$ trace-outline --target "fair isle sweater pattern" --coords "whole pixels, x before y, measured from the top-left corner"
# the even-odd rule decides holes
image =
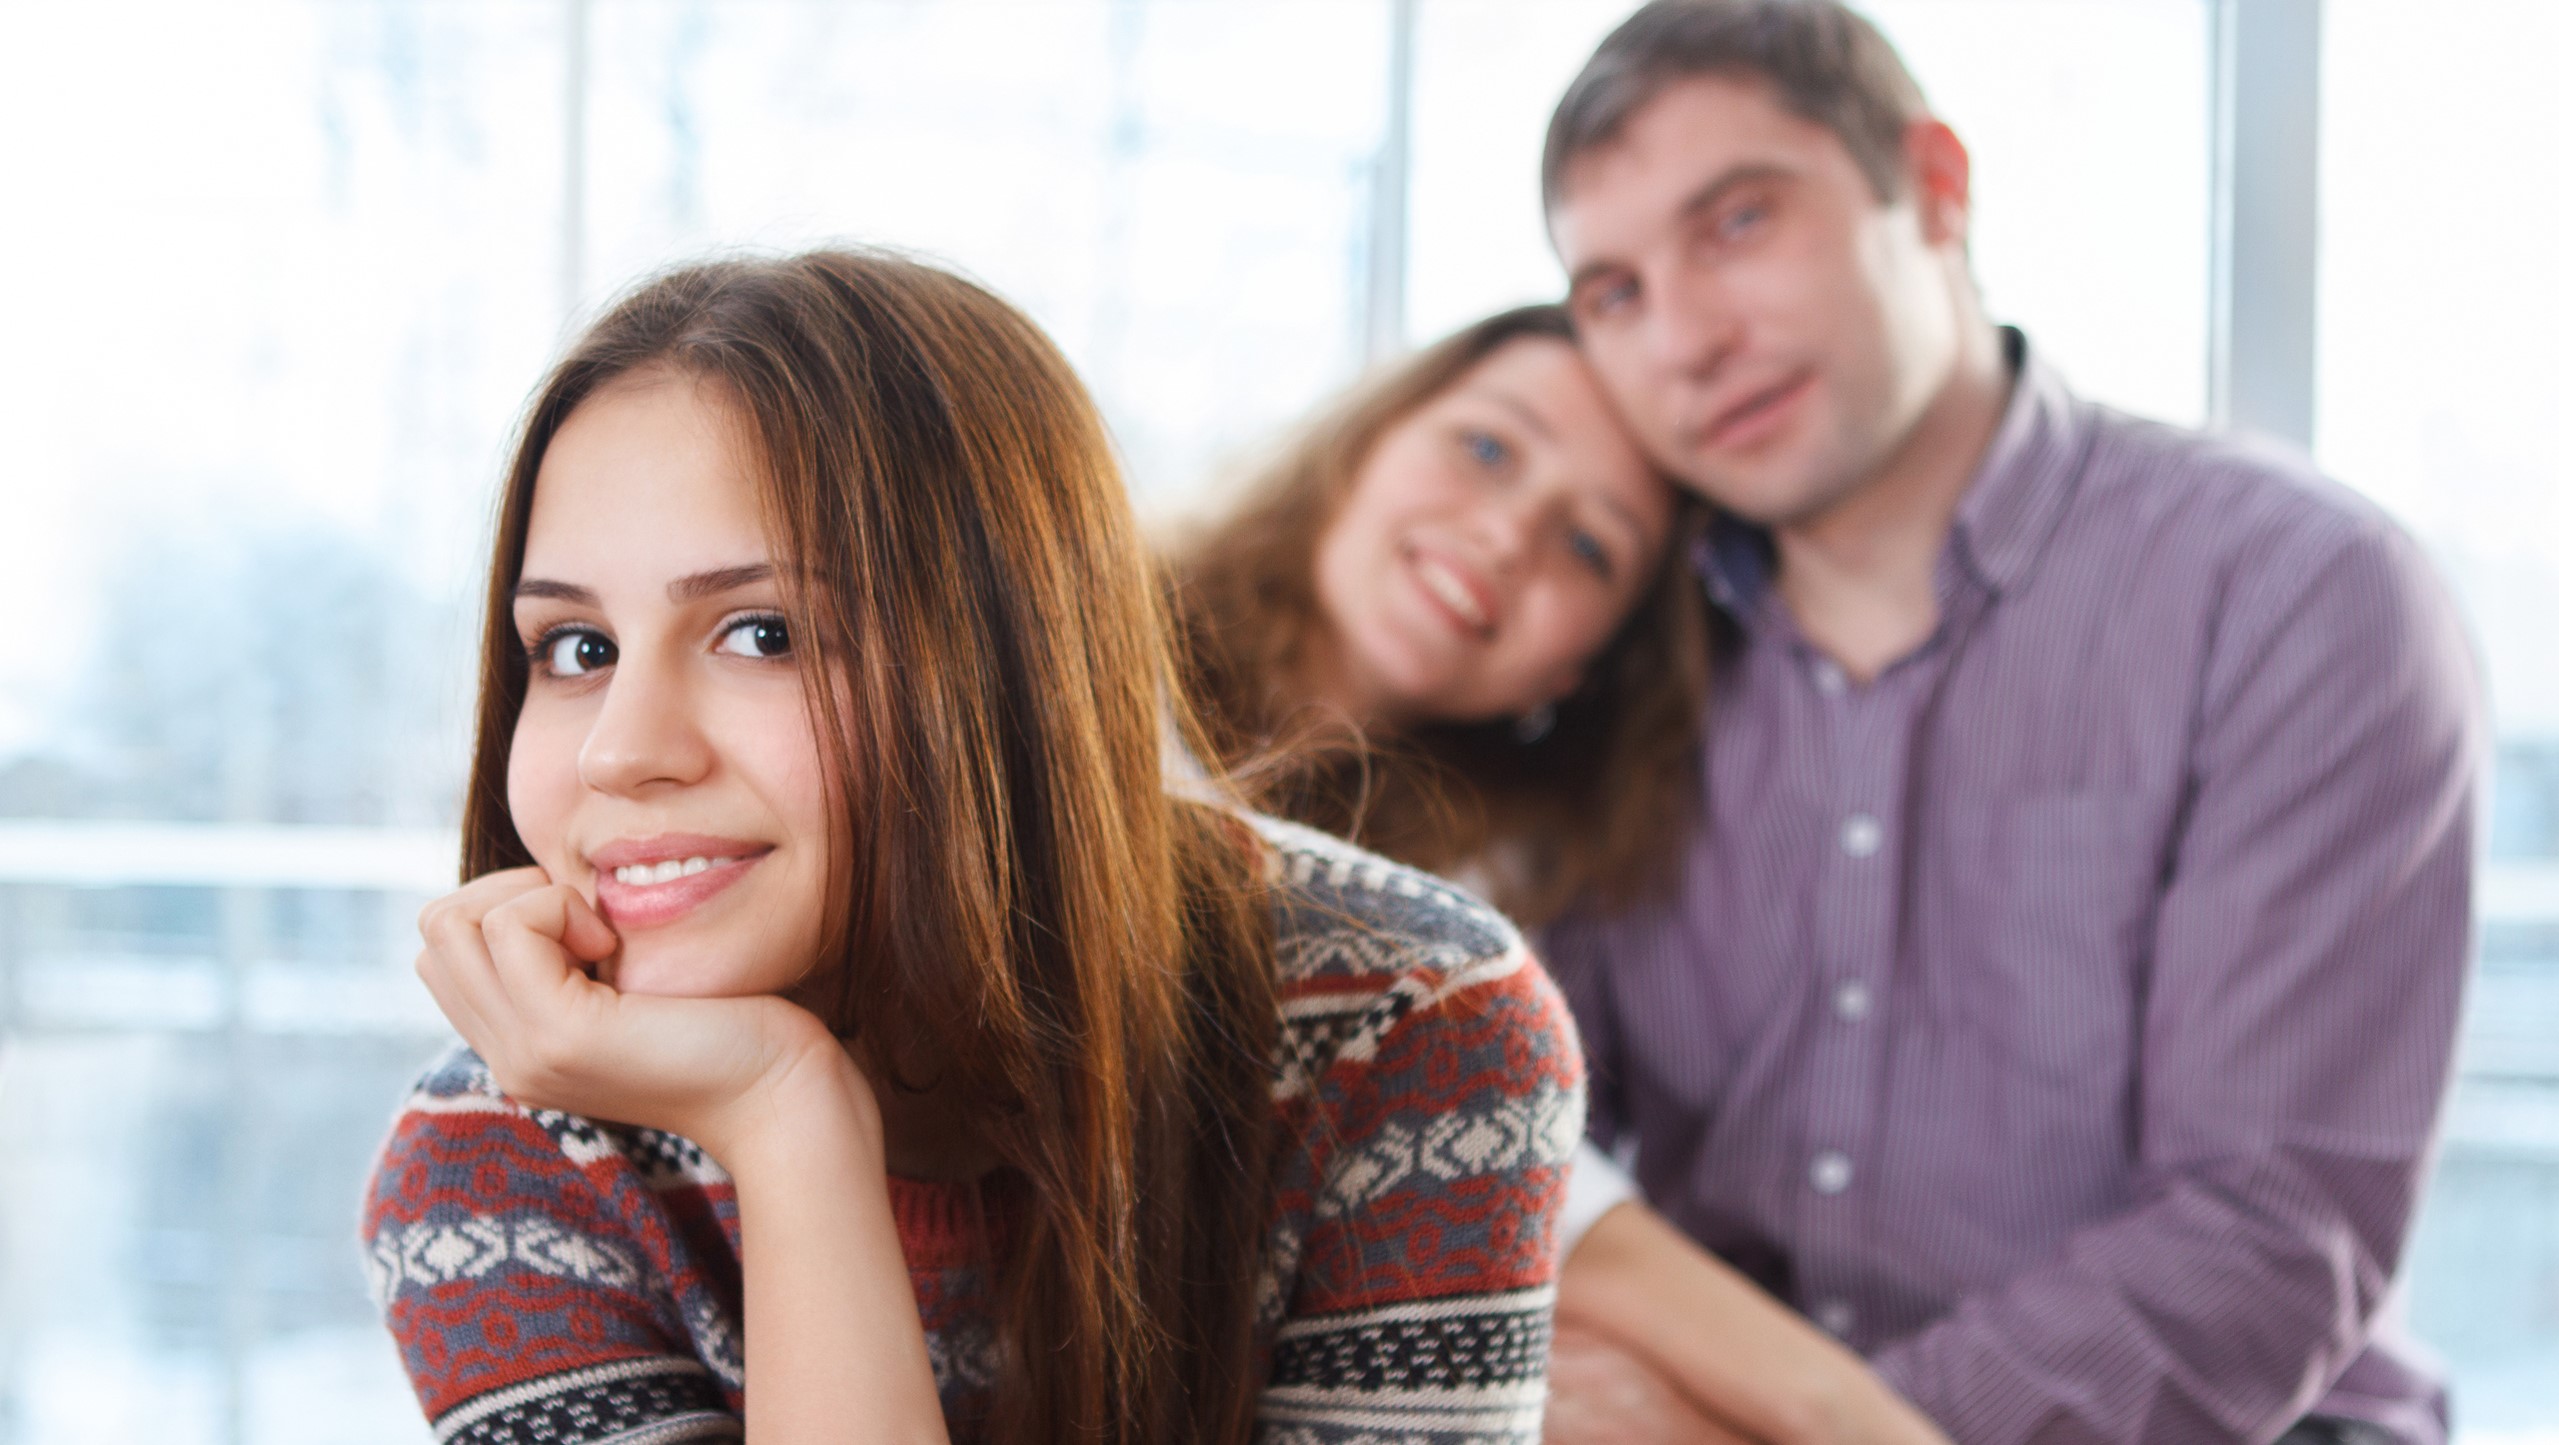
[[[1583,1112],[1580,1054],[1560,999],[1509,923],[1462,891],[1311,830],[1255,818],[1273,873],[1282,1032],[1273,1090],[1288,1137],[1267,1263],[1258,1287],[1268,1361],[1254,1438],[1263,1445],[1525,1445],[1538,1439],[1556,1264],[1553,1229]],[[439,1445],[632,1445],[739,1438],[745,1387],[734,1188],[716,1162],[684,1138],[522,1107],[500,1093],[475,1055],[457,1047],[427,1071],[397,1116],[367,1191],[361,1224],[369,1279]],[[891,1179],[891,1198],[954,1441],[970,1440],[999,1370],[989,1297],[988,1229],[973,1190]]]

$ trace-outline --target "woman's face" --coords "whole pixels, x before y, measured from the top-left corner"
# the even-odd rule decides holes
[[[620,379],[579,404],[552,440],[539,470],[513,620],[531,661],[527,695],[512,741],[507,782],[513,823],[542,869],[592,900],[623,940],[604,976],[625,992],[704,996],[780,993],[807,972],[815,956],[827,869],[827,774],[804,701],[756,495],[732,414],[715,390],[659,369]]]
[[[1317,545],[1314,579],[1319,606],[1338,644],[1338,668],[1355,708],[1393,722],[1470,722],[1523,714],[1566,695],[1649,586],[1674,514],[1671,494],[1621,427],[1577,350],[1561,339],[1528,336],[1504,344],[1380,436]]]

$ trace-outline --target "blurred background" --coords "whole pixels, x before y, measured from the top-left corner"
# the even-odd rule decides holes
[[[651,267],[712,250],[855,238],[917,248],[971,270],[1048,326],[1098,393],[1152,518],[1213,506],[1234,463],[1372,360],[1498,307],[1560,291],[1537,214],[1536,153],[1551,103],[1626,0],[223,0],[0,0],[0,1016],[0,1444],[424,1441],[428,1436],[364,1292],[352,1237],[358,1185],[400,1090],[445,1032],[409,970],[415,909],[450,880],[479,552],[509,427],[547,360],[583,316]],[[2559,1443],[2559,659],[2547,645],[2559,598],[2559,292],[2547,246],[2559,218],[2542,149],[2559,131],[2559,9],[2531,0],[2291,0],[2273,29],[2245,30],[2255,0],[1875,0],[1869,7],[1975,153],[1977,267],[1990,301],[2090,396],[2188,424],[2233,419],[2292,437],[2401,517],[2431,548],[2462,599],[2492,678],[2498,750],[2480,965],[2440,1167],[2409,1263],[2406,1308],[2452,1366],[2465,1445]]]

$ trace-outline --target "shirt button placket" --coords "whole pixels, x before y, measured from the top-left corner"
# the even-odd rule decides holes
[[[1882,1008],[1900,880],[1895,858],[1893,811],[1877,804],[1904,796],[1908,679],[1885,678],[1876,685],[1851,690],[1837,666],[1821,659],[1810,670],[1811,687],[1826,700],[1837,767],[1829,845],[1836,849],[1824,874],[1823,924],[1818,959],[1823,976],[1812,1005],[1828,1014],[1807,1058],[1810,1093],[1805,1123],[1814,1147],[1798,1176],[1807,1206],[1798,1237],[1797,1284],[1803,1306],[1826,1331],[1845,1339],[1856,1325],[1861,1278],[1848,1261],[1853,1257],[1876,1180],[1866,1179],[1883,1054],[1884,1032],[1869,1022]]]

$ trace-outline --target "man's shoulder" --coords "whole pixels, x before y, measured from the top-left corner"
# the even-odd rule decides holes
[[[2371,546],[2395,547],[2405,537],[2396,523],[2372,501],[2321,470],[2307,453],[2279,441],[2246,434],[2201,431],[2089,404],[2081,410],[2089,438],[2069,526],[2112,547],[2149,543],[2240,564],[2288,557],[2296,563]]]

